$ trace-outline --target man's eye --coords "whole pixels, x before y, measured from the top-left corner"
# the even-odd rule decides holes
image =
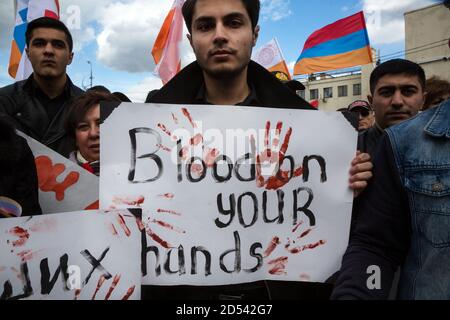
[[[402,89],[402,94],[405,96],[411,96],[415,94],[416,92],[416,90],[412,89],[404,89],[403,91]]]
[[[197,30],[202,31],[207,31],[211,29],[212,27],[212,25],[208,23],[201,23],[197,25]]]
[[[57,48],[61,48],[59,49],[65,48],[65,43],[61,41],[55,41],[54,43],[53,41],[53,46]]]
[[[378,92],[380,93],[379,94],[384,97],[388,97],[392,95],[393,93],[393,91],[391,90],[382,90]]]
[[[242,24],[242,22],[240,20],[234,19],[230,21],[229,24],[232,28],[237,28],[241,26]]]
[[[34,43],[33,41],[33,46],[38,47],[40,47],[45,46],[45,42],[43,41],[35,41]]]

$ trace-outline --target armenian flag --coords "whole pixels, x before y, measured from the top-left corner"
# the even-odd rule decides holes
[[[59,19],[59,12],[60,12],[58,0],[15,0],[14,4],[16,17],[11,48],[10,60],[8,69],[8,73],[17,81],[25,79],[33,72],[32,67],[25,53],[26,44],[25,35],[28,23],[29,22],[40,17],[48,17],[56,19]]]
[[[322,28],[314,32],[306,41],[303,50],[294,67],[294,75],[308,74],[325,71],[350,67],[367,64],[373,62],[370,44],[363,11],[337,21]]]

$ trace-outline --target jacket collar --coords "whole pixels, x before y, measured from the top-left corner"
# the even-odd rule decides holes
[[[294,93],[263,67],[251,60],[248,66],[248,81],[252,84],[259,102],[266,107],[281,107],[286,108],[309,109],[315,110],[311,105]],[[153,103],[186,104],[194,104],[199,91],[204,84],[203,72],[197,62],[193,62],[182,70],[170,81],[147,101]]]
[[[447,101],[436,107],[435,106],[435,111],[433,116],[426,126],[425,128],[425,132],[430,135],[436,137],[443,137],[450,138],[450,100]]]

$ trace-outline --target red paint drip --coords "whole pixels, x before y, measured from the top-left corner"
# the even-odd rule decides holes
[[[174,113],[172,113],[172,118],[175,124],[178,124],[178,120]]]
[[[303,221],[300,221],[294,228],[292,231],[292,233],[295,233],[298,228],[303,224]]]
[[[308,235],[312,230],[313,229],[309,229],[305,231],[297,238],[300,239]]]
[[[20,257],[22,262],[26,262],[32,260],[38,252],[34,252],[31,250],[24,250],[26,251],[22,251],[16,254],[18,255],[16,256]]]
[[[158,243],[163,247],[167,249],[168,249],[174,246],[171,245],[166,241],[162,239],[157,235],[150,230],[152,229],[148,229],[146,232],[151,238],[153,240]]]
[[[121,226],[125,233],[128,238],[131,234],[131,232],[126,223],[123,216],[120,213],[118,216],[118,221],[120,226]]]
[[[175,196],[175,195],[171,193],[168,193],[159,195],[157,196],[165,198],[169,199],[173,199]]]
[[[111,223],[110,225],[111,233],[114,235],[118,235],[118,233],[114,225],[114,224]]]
[[[104,276],[102,275],[101,275],[97,284],[97,286],[94,293],[92,297],[92,300],[95,300],[97,294],[101,287],[105,281],[106,280]]]
[[[285,275],[286,273],[286,271],[285,271],[288,261],[288,257],[279,257],[279,258],[272,260],[267,263],[270,265],[272,265],[272,267],[269,271],[270,274],[275,275]]]
[[[198,134],[196,135],[190,139],[189,144],[193,146],[197,146],[199,144],[203,142],[203,138],[202,134]]]
[[[219,150],[218,150],[214,148],[210,149],[211,148],[205,148],[203,153],[204,161],[207,167],[213,167],[216,159],[220,153]]]
[[[157,124],[158,128],[159,128],[166,134],[170,137],[172,136],[171,132],[166,128],[166,126],[160,123]]]
[[[326,244],[326,241],[325,240],[321,240],[315,243],[311,244],[310,244],[303,246],[302,251],[306,250],[318,248],[316,247]]]
[[[74,300],[78,300],[79,297],[81,292],[81,289],[76,289],[75,292]]]
[[[181,216],[181,214],[172,210],[161,209],[157,209],[157,212],[160,213],[168,213],[174,215]]]
[[[145,226],[140,218],[136,218],[136,221],[139,231],[141,231],[145,229]]]
[[[193,128],[197,128],[196,124],[193,121],[191,116],[189,112],[186,108],[182,108],[182,111],[184,115],[189,121],[191,125]]]
[[[41,221],[34,224],[30,227],[30,231],[35,232],[49,232],[56,231],[57,229],[57,221],[51,218],[47,218],[42,220]]]
[[[279,237],[274,237],[271,241],[267,248],[264,252],[264,258],[268,257],[275,249],[280,243],[280,241]]]
[[[128,300],[130,296],[134,293],[135,287],[136,286],[134,286],[130,287],[127,291],[127,292],[123,298],[121,299],[124,300]]]
[[[113,291],[120,280],[121,276],[119,275],[115,275],[113,279],[113,281],[110,287],[106,296],[105,295],[105,300],[109,300],[110,297]]]
[[[9,231],[9,233],[14,235],[15,236],[19,237],[19,239],[12,242],[12,244],[14,247],[21,246],[25,245],[25,244],[30,237],[30,236],[27,230],[20,227],[16,226]]]
[[[183,230],[168,223],[158,220],[151,221],[163,227],[176,232],[181,233],[185,233],[187,232]]]
[[[165,146],[161,144],[159,144],[155,145],[164,151],[169,152],[173,151],[171,149],[171,148]]]
[[[266,124],[265,132],[264,143],[265,148],[268,149],[269,147],[269,136],[270,128],[271,124],[270,121],[267,121]]]

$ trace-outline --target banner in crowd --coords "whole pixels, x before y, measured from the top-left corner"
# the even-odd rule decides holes
[[[247,107],[153,105],[123,103],[115,109],[102,104],[101,147],[102,171],[100,182],[100,204],[102,208],[116,208],[135,207],[144,209],[143,220],[146,235],[142,237],[142,268],[144,284],[165,285],[216,285],[251,282],[258,280],[323,281],[339,269],[342,256],[347,246],[353,198],[348,183],[350,164],[355,154],[357,133],[340,113]]]
[[[135,216],[127,209],[113,212],[78,212],[16,218],[0,219],[0,300],[21,299],[83,300],[88,299],[110,300],[121,299],[140,299],[141,274],[140,269],[140,244],[141,232]]]
[[[47,214],[52,213],[67,212],[94,209],[98,209],[98,189],[99,181],[98,177],[66,158],[30,137],[23,133],[19,132],[27,141],[34,155],[37,170],[39,187],[39,202],[43,212]]]

